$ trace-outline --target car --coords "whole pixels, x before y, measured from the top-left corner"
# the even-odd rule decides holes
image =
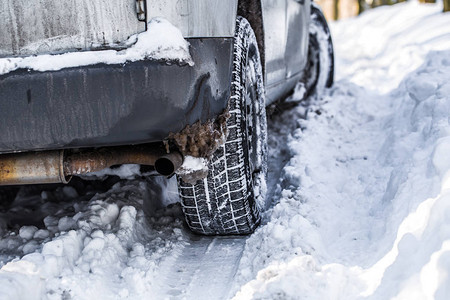
[[[64,2],[53,0],[4,0],[0,5],[0,185],[67,183],[71,177],[122,164],[138,164],[150,166],[153,171],[166,177],[177,173],[179,193],[187,225],[195,233],[206,235],[250,234],[260,223],[260,213],[266,208],[267,140],[266,107],[280,101],[297,85],[306,98],[317,91],[333,84],[334,68],[333,46],[328,25],[319,7],[310,0],[85,0]]]

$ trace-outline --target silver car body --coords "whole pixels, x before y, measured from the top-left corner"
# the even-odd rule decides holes
[[[156,17],[164,17],[181,30],[185,38],[233,37],[238,4],[238,0],[148,0],[142,4],[142,0],[73,0],[69,1],[41,0],[2,0],[0,4],[0,57],[20,56],[113,48],[118,49],[127,47],[130,36],[146,30],[146,23],[139,20],[138,13],[140,8],[146,9],[146,20]],[[305,65],[307,57],[310,0],[261,0],[263,31],[265,81],[267,94],[267,104],[270,104],[292,87]]]
[[[66,0],[62,1],[46,0],[1,0],[0,5],[0,56],[20,56],[63,52],[81,50],[90,50],[108,47],[126,47],[126,40],[132,35],[146,30],[145,22],[140,22],[136,16],[136,0]]]

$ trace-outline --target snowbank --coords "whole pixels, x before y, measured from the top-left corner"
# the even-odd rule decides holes
[[[248,240],[238,273],[235,299],[448,299],[450,295],[450,87],[450,26],[450,14],[442,14],[440,5],[419,5],[416,1],[373,10],[358,18],[333,24],[337,58],[338,81],[323,99],[315,101],[309,110],[307,120],[300,122],[300,128],[291,134],[289,146],[292,157],[285,167],[274,200],[279,202],[273,209],[267,222]],[[299,109],[298,117],[304,112]]]
[[[415,0],[404,3],[392,6],[383,6],[373,10],[369,10],[360,17],[341,21],[332,26],[332,32],[335,39],[339,63],[336,69],[338,78],[345,78],[368,89],[375,90],[379,93],[386,93],[397,87],[405,75],[417,69],[423,62],[424,57],[431,51],[450,49],[449,22],[449,15],[442,13],[442,3],[437,4],[420,4]]]
[[[28,205],[34,207],[34,214],[41,210],[48,215],[44,220],[44,229],[38,229],[34,226],[24,226],[20,228],[18,236],[12,231],[1,239],[0,244],[2,251],[1,260],[5,261],[5,253],[17,254],[21,252],[23,257],[5,263],[0,270],[0,299],[138,299],[150,294],[155,294],[163,285],[158,278],[158,264],[183,245],[178,241],[182,236],[182,222],[179,216],[181,212],[179,207],[168,208],[158,213],[153,210],[153,217],[150,218],[144,214],[144,199],[152,198],[156,189],[144,181],[124,181],[116,184],[105,193],[87,196],[89,202],[82,200],[73,187],[64,187],[35,196],[37,203],[31,204],[28,198]],[[26,214],[26,208],[18,206],[16,210],[19,218],[27,218],[27,222],[31,222],[33,218]],[[66,203],[57,205],[56,210],[47,204],[49,200]],[[39,207],[43,200],[48,200]],[[17,198],[25,198],[23,194]],[[14,213],[10,210],[9,217]]]
[[[155,18],[149,21],[147,31],[131,37],[126,44],[133,45],[129,48],[121,51],[111,50],[97,51],[75,52],[56,55],[46,55],[32,56],[21,58],[0,58],[0,75],[5,74],[18,69],[26,69],[38,71],[54,71],[66,68],[92,65],[101,63],[106,64],[123,64],[127,62],[132,62],[145,59],[174,61],[179,63],[193,65],[193,62],[189,52],[189,44],[183,37],[180,30],[162,18]]]

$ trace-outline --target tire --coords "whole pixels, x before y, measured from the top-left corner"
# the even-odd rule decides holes
[[[327,22],[320,8],[316,3],[312,2],[311,5],[311,12],[309,33],[308,62],[300,82],[304,87],[306,91],[304,95],[304,99],[312,95],[321,91],[325,88],[329,88],[333,85],[334,77],[334,53],[331,35]]]
[[[227,122],[228,134],[226,142],[214,153],[209,165],[208,177],[193,184],[186,183],[178,177],[178,184],[182,207],[187,224],[193,232],[205,235],[217,235],[248,234],[253,232],[260,222],[260,210],[265,209],[267,144],[265,101],[262,70],[257,43],[254,32],[246,19],[238,17],[236,23],[236,31],[234,39],[233,69],[229,110],[230,116]]]

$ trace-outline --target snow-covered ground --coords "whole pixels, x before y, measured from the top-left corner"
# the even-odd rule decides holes
[[[301,106],[273,116],[269,125],[270,161],[270,195],[275,205],[266,214],[264,223],[251,237],[215,238],[194,236],[184,227],[179,205],[162,206],[176,200],[172,181],[168,182],[156,179],[98,182],[76,182],[71,187],[23,187],[13,202],[0,204],[0,299],[216,299],[221,298],[252,299],[450,299],[450,13],[443,14],[441,5],[421,5],[412,1],[390,7],[383,7],[364,13],[361,17],[331,24],[337,58],[335,86],[307,106]],[[161,185],[172,185],[162,192]]]
[[[421,5],[414,1],[390,7],[382,7],[366,13],[358,18],[332,24],[337,60],[337,80],[335,86],[320,100],[313,102],[305,121],[289,111],[285,123],[298,122],[297,128],[287,137],[290,160],[283,170],[274,201],[279,202],[270,213],[268,223],[249,238],[238,272],[236,285],[236,299],[358,299],[450,299],[450,28],[450,14],[442,14],[440,5]],[[303,109],[298,109],[298,116],[303,115]]]

